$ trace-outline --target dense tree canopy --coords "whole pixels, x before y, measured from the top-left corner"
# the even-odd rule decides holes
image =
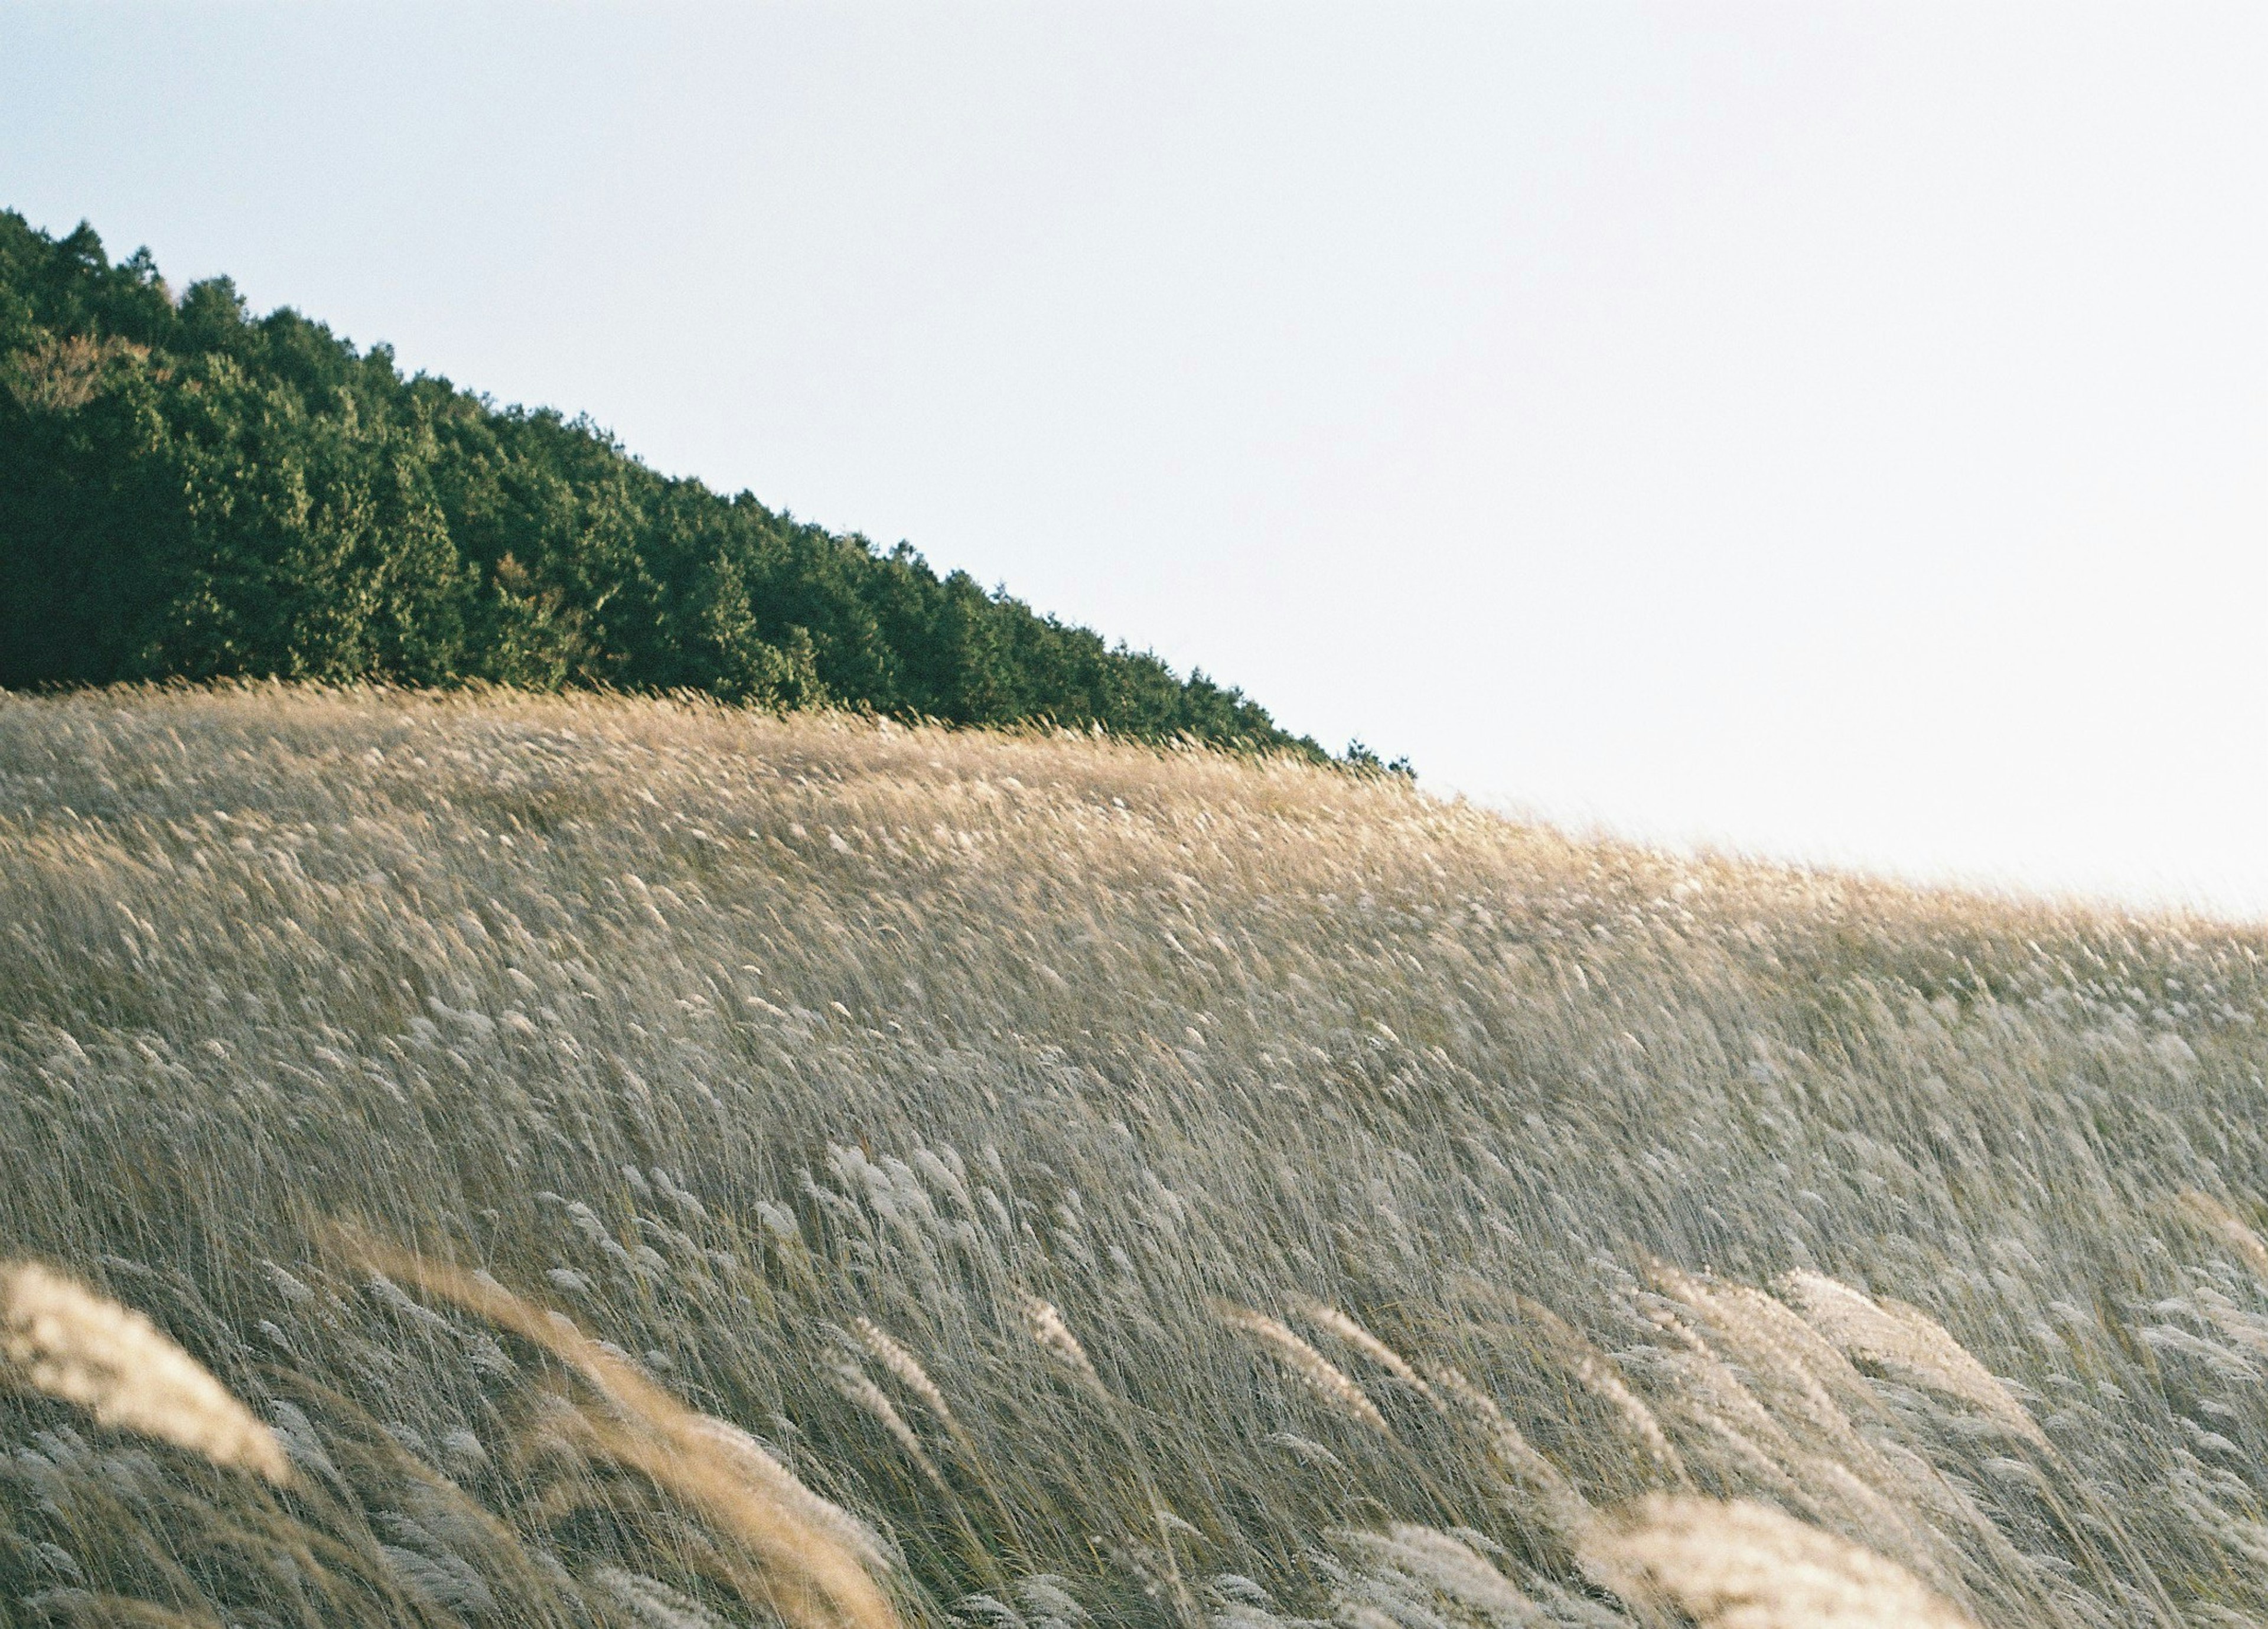
[[[1152,738],[1178,735],[1322,756],[1238,692],[1033,611],[957,571],[941,578],[905,543],[887,551],[648,468],[586,419],[494,404],[438,377],[403,377],[387,347],[357,348],[288,307],[256,319],[225,276],[171,291],[145,249],[114,265],[89,226],[56,239],[0,211],[0,686],[241,675],[436,683],[477,679],[524,687],[691,688],[777,707],[831,703],[971,725],[1044,719]]]

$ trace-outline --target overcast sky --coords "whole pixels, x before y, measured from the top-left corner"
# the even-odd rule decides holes
[[[0,5],[0,203],[59,232],[87,217],[119,256],[147,243],[174,284],[226,270],[260,309],[287,303],[496,398],[589,411],[649,462],[1005,584],[1034,604],[1243,687],[1294,729],[1412,756],[1430,786],[1652,839],[2268,914],[2268,6],[1752,4],[955,5],[896,6]]]

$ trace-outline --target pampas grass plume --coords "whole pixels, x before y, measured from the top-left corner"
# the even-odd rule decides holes
[[[1359,1386],[1306,1341],[1278,1321],[1246,1308],[1221,1302],[1214,1308],[1223,1323],[1255,1337],[1315,1394],[1340,1411],[1381,1433],[1390,1434],[1389,1427],[1379,1410]]]
[[[2190,1216],[2235,1252],[2255,1276],[2268,1281],[2268,1245],[2226,1205],[2193,1188],[2178,1196],[2177,1203]]]
[[[33,1389],[85,1408],[102,1425],[137,1432],[195,1452],[220,1467],[251,1471],[280,1485],[289,1479],[289,1463],[277,1437],[216,1378],[141,1315],[34,1261],[0,1263],[0,1358]]]
[[[939,1487],[946,1486],[942,1476],[924,1448],[918,1438],[885,1393],[854,1363],[846,1360],[835,1367],[833,1374],[839,1392],[880,1423],[927,1478]]]
[[[1687,1478],[1685,1466],[1651,1410],[1631,1389],[1606,1355],[1589,1339],[1550,1308],[1524,1295],[1514,1298],[1520,1309],[1544,1330],[1562,1362],[1586,1389],[1609,1407],[1658,1466],[1682,1483]]]
[[[1594,1526],[1578,1550],[1581,1565],[1594,1580],[1630,1599],[1671,1601],[1705,1629],[1975,1629],[1971,1620],[1901,1567],[1865,1548],[1795,1520],[1771,1506],[1747,1500],[1727,1503],[1688,1495],[1654,1495]]]
[[[1494,1399],[1457,1369],[1434,1366],[1427,1372],[1435,1389],[1436,1407],[1445,1414],[1461,1414],[1476,1427],[1499,1467],[1531,1491],[1551,1529],[1563,1536],[1585,1530],[1591,1518],[1590,1507],[1579,1489],[1552,1463],[1534,1448]]]
[[[1021,1303],[1027,1331],[1036,1345],[1066,1367],[1089,1389],[1105,1397],[1108,1395],[1094,1366],[1059,1311],[1051,1302],[1035,1295],[1024,1295]]]
[[[957,1421],[942,1392],[911,1351],[867,1317],[861,1316],[853,1320],[852,1331],[867,1352],[949,1427],[957,1429]]]
[[[1918,1308],[1896,1301],[1878,1301],[1822,1273],[1801,1270],[1784,1276],[1778,1286],[1813,1327],[1852,1360],[1871,1362],[1896,1376],[1968,1402],[2025,1439],[2045,1447],[2045,1438],[2021,1403],[1945,1329]]]
[[[1433,1389],[1401,1355],[1351,1316],[1334,1306],[1311,1297],[1300,1297],[1292,1301],[1292,1310],[1315,1326],[1327,1330],[1361,1353],[1400,1381],[1430,1400]]]
[[[765,1602],[793,1629],[899,1629],[899,1618],[876,1579],[888,1566],[879,1544],[850,1514],[813,1492],[745,1432],[730,1423],[688,1408],[617,1354],[500,1286],[341,1229],[342,1238],[367,1264],[488,1319],[539,1346],[580,1375],[606,1401],[608,1411],[577,1410],[563,1421],[599,1451],[686,1501],[718,1530],[735,1537],[759,1566],[754,1577],[734,1576],[735,1587],[750,1598]]]

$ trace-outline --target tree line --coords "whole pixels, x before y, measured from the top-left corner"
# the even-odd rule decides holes
[[[0,687],[248,676],[435,685],[479,681],[526,688],[691,689],[777,709],[830,704],[981,726],[1039,721],[1326,757],[1238,691],[1032,609],[958,571],[940,576],[907,543],[888,549],[649,468],[588,418],[496,403],[439,377],[404,374],[386,344],[362,350],[289,307],[256,317],[226,276],[170,290],[146,248],[114,264],[90,226],[55,237],[0,211]]]

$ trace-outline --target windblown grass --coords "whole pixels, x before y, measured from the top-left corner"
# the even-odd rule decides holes
[[[48,1263],[152,1362],[52,1386],[63,1325],[10,1313],[0,1419],[0,1619],[41,1623],[935,1625],[1403,1629],[1675,1621],[2268,1625],[2268,1038],[2259,933],[2181,920],[2014,904],[1585,844],[1334,772],[1063,738],[961,735],[644,702],[272,690],[0,699],[0,1258]],[[195,1373],[233,1450],[117,1403],[151,1375]]]
[[[156,1330],[148,1319],[36,1263],[0,1263],[0,1370],[35,1390],[76,1404],[104,1425],[151,1435],[202,1456],[217,1466],[248,1469],[280,1484],[288,1479],[288,1463],[276,1435],[187,1353]]]
[[[1589,1539],[1585,1561],[1594,1574],[1636,1600],[1663,1597],[1684,1608],[1705,1629],[1971,1629],[1968,1619],[1904,1571],[1860,1546],[1798,1522],[1772,1507],[1746,1500],[1727,1503],[1657,1494],[1642,1501],[1623,1520],[1600,1522]]]

